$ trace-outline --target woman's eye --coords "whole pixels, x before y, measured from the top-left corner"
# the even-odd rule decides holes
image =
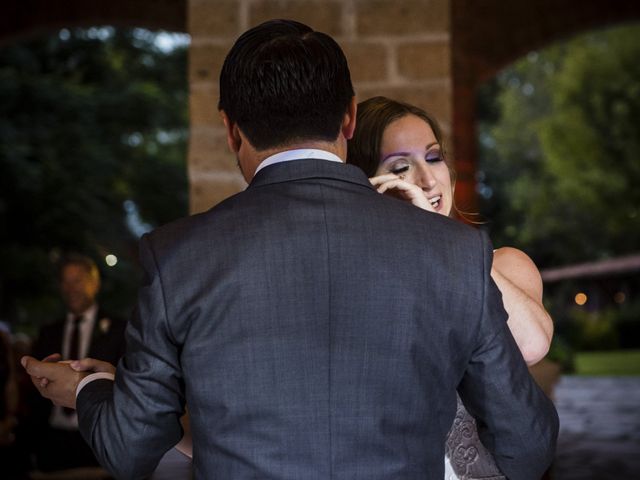
[[[408,171],[409,167],[409,165],[397,165],[399,166],[394,166],[390,168],[391,173],[398,175]]]
[[[439,152],[430,152],[426,155],[425,159],[427,163],[436,163],[444,160],[443,155]]]

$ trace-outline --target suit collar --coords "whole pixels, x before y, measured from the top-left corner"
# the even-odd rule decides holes
[[[316,179],[332,179],[356,184],[373,190],[373,188],[362,170],[352,165],[334,162],[318,159],[306,159],[302,160],[290,161],[267,166],[259,171],[252,180],[248,188],[253,188],[278,183],[303,180]]]
[[[82,322],[91,321],[95,319],[99,312],[97,303],[94,302],[92,305],[79,315],[77,315],[69,311],[67,311],[66,317],[66,321],[69,323],[73,322],[74,319],[79,316],[82,317]]]
[[[306,148],[304,149],[296,149],[283,151],[270,156],[262,161],[258,166],[255,172],[257,174],[262,169],[268,166],[286,161],[296,161],[304,159],[322,159],[342,163],[344,162],[335,154],[321,149],[312,149]]]

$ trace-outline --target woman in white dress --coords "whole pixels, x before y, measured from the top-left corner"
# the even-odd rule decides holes
[[[400,198],[428,211],[449,216],[454,208],[453,196],[455,184],[455,175],[444,154],[441,134],[436,122],[422,109],[383,97],[375,97],[358,104],[356,128],[353,138],[349,141],[347,162],[363,169],[379,192]],[[542,303],[542,281],[537,267],[524,252],[509,246],[495,250],[491,275],[501,291],[505,309],[509,315],[508,326],[527,364],[531,365],[541,360],[548,351],[553,331],[553,324]],[[504,478],[496,466],[491,455],[480,442],[474,420],[458,399],[458,410],[446,443],[445,479],[497,479]]]

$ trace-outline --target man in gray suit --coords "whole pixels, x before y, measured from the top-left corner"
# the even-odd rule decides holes
[[[180,440],[182,431],[179,420],[188,404],[193,436],[196,479],[443,479],[445,438],[454,417],[457,391],[478,422],[483,441],[510,479],[539,479],[553,458],[558,425],[554,407],[534,383],[508,329],[500,294],[490,277],[492,249],[487,237],[475,229],[376,193],[361,170],[343,163],[347,141],[354,131],[356,106],[345,57],[332,38],[293,21],[271,21],[249,30],[234,44],[221,71],[219,107],[227,130],[228,142],[250,187],[208,211],[161,227],[141,240],[141,261],[146,272],[135,315],[127,328],[127,352],[117,368],[116,380],[86,376],[62,364],[41,363],[30,357],[22,361],[44,396],[78,410],[81,431],[103,465],[119,478],[143,478],[151,473],[164,453]]]

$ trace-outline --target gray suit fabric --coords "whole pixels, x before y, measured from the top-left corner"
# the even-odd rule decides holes
[[[500,294],[490,277],[492,248],[484,233],[377,193],[357,167],[312,159],[275,164],[260,171],[247,189],[208,211],[158,229],[141,240],[141,260],[146,272],[136,314],[127,328],[127,353],[119,365],[115,383],[103,380],[90,383],[77,397],[81,431],[103,464],[118,478],[142,478],[152,471],[163,454],[181,438],[180,415],[188,404],[194,441],[194,474],[196,479],[442,479],[445,438],[456,412],[456,388],[471,413],[477,416],[483,442],[493,453],[502,471],[511,479],[538,479],[552,460],[558,421],[553,405],[535,385],[508,330]]]

